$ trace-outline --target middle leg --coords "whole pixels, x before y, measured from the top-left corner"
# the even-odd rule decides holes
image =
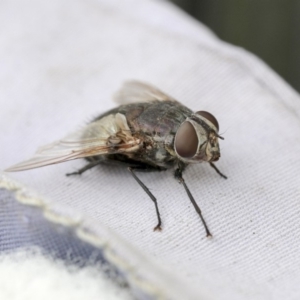
[[[162,224],[160,214],[158,207],[157,200],[156,198],[145,185],[137,176],[135,173],[135,171],[140,172],[149,172],[162,171],[167,169],[161,168],[155,168],[150,166],[144,165],[146,166],[133,167],[129,167],[127,168],[128,170],[136,181],[142,188],[147,194],[154,203],[157,217],[158,221],[157,225],[154,227],[154,231],[160,231],[162,230],[161,225]]]

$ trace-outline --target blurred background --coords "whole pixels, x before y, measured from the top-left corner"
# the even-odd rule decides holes
[[[232,44],[243,47],[261,58],[300,93],[300,0],[170,0],[175,4],[200,21],[205,24],[216,33],[219,38]]]

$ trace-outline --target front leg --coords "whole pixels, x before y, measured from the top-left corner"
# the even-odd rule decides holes
[[[206,232],[206,236],[209,238],[213,236],[212,235],[209,230],[201,211],[195,200],[186,184],[182,176],[183,170],[185,169],[186,165],[179,163],[178,168],[176,169],[174,174],[175,178],[176,179],[180,182],[179,183],[183,184],[183,185],[188,196],[193,205],[201,220],[204,226]]]
[[[210,164],[210,165],[219,175],[225,179],[227,179],[227,176],[226,176],[219,171],[219,170],[215,165],[215,163],[214,165],[211,161]]]

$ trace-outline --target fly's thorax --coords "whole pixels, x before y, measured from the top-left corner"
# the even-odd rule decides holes
[[[218,130],[219,128],[217,120],[208,112],[198,112],[193,114],[184,121],[180,126],[177,131],[175,136],[174,147],[175,152],[179,159],[186,163],[198,163],[202,161],[212,162],[218,160],[220,156],[220,150],[218,140]]]

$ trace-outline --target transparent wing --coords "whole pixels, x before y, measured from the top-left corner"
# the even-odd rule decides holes
[[[148,84],[142,82],[136,81],[126,81],[123,85],[119,91],[114,95],[114,100],[119,104],[127,104],[139,102],[164,101],[173,101],[177,102],[175,99],[164,93],[158,89]]]
[[[17,164],[5,170],[9,172],[26,170],[75,159],[80,158],[98,155],[131,152],[136,151],[140,146],[140,141],[133,137],[127,123],[126,118],[123,114],[118,113],[114,115],[109,115],[99,120],[89,124],[83,128],[67,136],[61,140],[40,148],[32,158],[23,162]]]

